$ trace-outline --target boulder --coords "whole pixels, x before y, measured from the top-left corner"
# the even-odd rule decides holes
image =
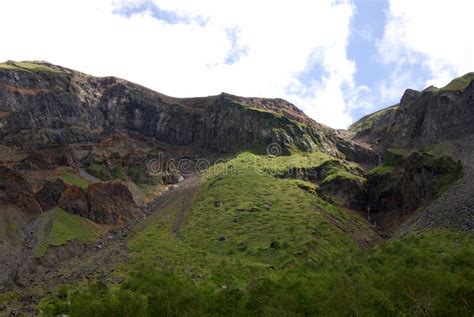
[[[0,166],[0,205],[7,204],[12,204],[17,206],[26,212],[33,214],[41,213],[43,211],[40,205],[35,198],[32,187],[20,173],[5,167]]]
[[[363,178],[347,173],[339,173],[329,177],[321,183],[317,191],[318,196],[331,203],[344,207],[357,210],[365,210],[367,205],[367,201],[365,187],[365,182]]]
[[[139,210],[136,206],[131,193],[127,186],[118,182],[102,182],[89,185],[87,192],[87,198],[89,205],[89,209],[88,218],[99,223],[108,224],[121,224],[137,218],[140,214]]]
[[[57,205],[62,194],[66,188],[66,185],[62,179],[58,179],[53,181],[47,181],[43,186],[40,191],[35,194],[36,199],[44,211],[49,210],[53,208]]]
[[[68,212],[82,216],[91,219],[89,215],[89,210],[87,196],[85,192],[80,188],[76,186],[72,185],[66,185],[65,189],[62,193],[60,198],[58,201],[58,206]]]

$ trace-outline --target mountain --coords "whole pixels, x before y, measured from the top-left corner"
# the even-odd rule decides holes
[[[459,228],[472,231],[474,227],[474,215],[472,208],[474,201],[469,193],[474,187],[472,176],[474,165],[473,157],[474,149],[473,135],[474,131],[474,73],[469,73],[461,77],[453,80],[447,86],[440,89],[430,87],[420,92],[410,89],[406,90],[398,105],[387,108],[365,117],[348,128],[356,134],[352,140],[358,143],[370,145],[371,149],[383,156],[395,152],[407,154],[416,151],[422,151],[438,156],[450,156],[463,166],[463,175],[460,181],[436,199],[417,215],[409,221],[404,224],[402,231],[408,230],[412,227],[418,229],[433,227],[448,227]]]
[[[407,90],[399,104],[363,118],[346,131],[331,129],[309,118],[295,106],[283,99],[247,98],[225,94],[195,98],[173,98],[119,78],[109,77],[99,78],[45,62],[8,62],[0,65],[0,314],[95,316],[186,315],[399,315],[472,315],[474,307],[472,273],[474,259],[471,187],[474,105],[472,101],[474,85],[469,74],[440,89],[431,88],[421,92]]]

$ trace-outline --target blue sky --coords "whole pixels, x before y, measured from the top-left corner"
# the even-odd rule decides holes
[[[388,0],[354,0],[355,10],[352,18],[351,33],[349,40],[347,55],[349,59],[354,60],[356,64],[356,71],[354,77],[355,82],[359,85],[363,85],[369,87],[374,87],[388,75],[389,71],[389,65],[382,63],[377,53],[376,41],[382,38],[388,9]],[[368,110],[357,108],[351,111],[351,118],[358,118],[364,116]],[[374,104],[373,110],[386,106],[382,100],[379,104]],[[394,100],[386,100],[385,103],[389,103],[394,102]]]
[[[0,12],[10,12],[0,18],[0,28],[9,31],[2,34],[3,43],[10,43],[0,49],[0,60],[44,60],[98,76],[114,75],[136,82],[166,94],[179,97],[210,95],[226,92],[244,96],[284,98],[295,104],[317,121],[336,128],[344,128],[363,115],[397,103],[406,88],[421,89],[430,85],[443,86],[453,78],[474,70],[474,38],[466,35],[472,28],[473,0],[431,0],[428,9],[425,0],[151,0],[68,0],[19,0],[0,2]],[[36,33],[51,36],[31,36],[32,24]]]

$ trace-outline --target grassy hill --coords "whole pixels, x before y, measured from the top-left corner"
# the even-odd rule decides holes
[[[474,293],[473,280],[474,250],[473,237],[469,234],[443,230],[423,232],[375,245],[380,240],[367,222],[357,213],[339,208],[317,198],[311,189],[316,185],[299,180],[283,179],[273,176],[287,168],[321,164],[331,158],[319,153],[282,157],[258,156],[244,152],[233,159],[217,164],[188,187],[169,194],[150,217],[130,233],[127,242],[131,252],[131,259],[117,266],[116,271],[127,278],[121,285],[105,285],[99,280],[80,290],[76,288],[60,289],[57,295],[44,301],[42,307],[46,316],[64,313],[74,316],[197,316],[232,316],[377,315],[398,316],[447,315],[470,316],[474,308]]]

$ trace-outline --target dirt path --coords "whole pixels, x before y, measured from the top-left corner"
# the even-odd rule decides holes
[[[188,180],[188,184],[182,188],[181,197],[182,204],[180,209],[178,213],[174,225],[173,223],[172,233],[177,237],[179,237],[179,232],[184,222],[186,215],[187,211],[191,208],[194,198],[196,189],[199,181],[199,179],[195,178]]]

